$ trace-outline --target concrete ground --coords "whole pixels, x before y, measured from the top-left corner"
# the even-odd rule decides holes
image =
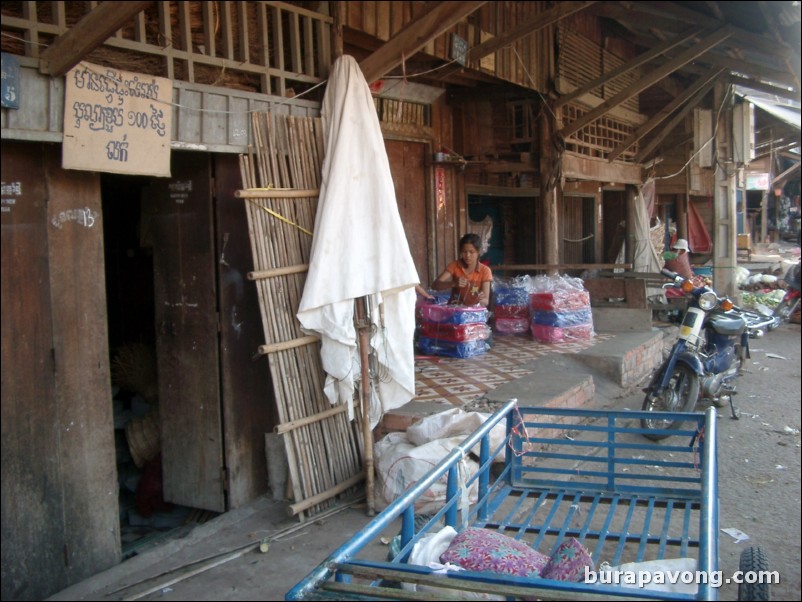
[[[56,594],[50,600],[282,600],[286,592],[370,520],[363,502],[344,503],[304,523],[288,518],[285,505],[263,497],[242,508],[230,512],[149,549],[111,569]],[[740,380],[736,404],[742,413],[739,421],[731,420],[728,408],[719,410],[719,447],[720,527],[735,528],[749,536],[749,541],[738,543],[727,533],[720,533],[720,568],[726,577],[737,571],[741,551],[748,545],[758,545],[768,555],[770,569],[779,571],[781,582],[771,587],[773,600],[800,600],[800,432],[800,326],[787,323],[765,337],[753,340],[753,360],[748,373]],[[591,367],[595,384],[596,408],[640,409],[642,393],[623,388]],[[561,366],[544,367],[552,375],[579,369],[573,356],[547,360],[561,362]],[[389,540],[398,530],[393,524],[382,540],[369,544],[377,559],[385,557]],[[720,600],[738,600],[737,585],[722,586]],[[510,388],[521,387],[520,392],[531,390],[532,380],[508,384]],[[527,378],[537,379],[537,370]]]

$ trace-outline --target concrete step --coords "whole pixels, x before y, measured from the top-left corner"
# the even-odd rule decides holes
[[[603,402],[619,397],[646,379],[662,360],[664,334],[658,328],[647,332],[632,332],[616,333],[615,337],[605,340],[577,353],[551,353],[533,360],[530,365],[531,373],[491,389],[481,399],[461,407],[466,411],[492,412],[510,399],[516,398],[521,406],[594,409],[597,405],[597,398]],[[381,432],[401,431],[425,417],[455,407],[447,401],[421,402],[413,400],[401,407],[386,413],[381,424]]]

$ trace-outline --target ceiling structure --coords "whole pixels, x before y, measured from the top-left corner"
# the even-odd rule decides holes
[[[562,127],[561,136],[568,136],[638,94],[647,120],[631,138],[606,156],[611,161],[639,140],[650,141],[636,158],[645,162],[661,149],[654,141],[667,133],[689,111],[702,102],[717,80],[731,84],[741,97],[759,96],[763,114],[757,130],[769,133],[783,150],[799,151],[800,67],[800,24],[802,12],[799,1],[750,2],[622,1],[618,2],[554,2],[551,7],[485,43],[469,49],[468,60],[476,60],[579,11],[593,11],[610,35],[624,38],[638,46],[638,56],[571,95],[552,98],[557,106],[624,73],[640,67],[641,77],[591,111]],[[464,2],[428,2],[420,14],[386,43],[372,49],[359,61],[369,82],[396,69],[404,56],[412,58],[425,45],[486,3],[482,1]],[[58,77],[69,70],[118,29],[121,24],[152,2],[100,3],[79,23],[57,38],[41,54],[40,71]],[[475,86],[494,81],[487,76],[465,70],[460,73],[452,66],[437,78],[450,84]],[[790,119],[785,119],[765,110],[766,104],[782,107]],[[675,93],[668,92],[667,82],[673,80]]]
[[[554,98],[556,108],[616,77],[640,68],[642,77],[593,110],[563,127],[559,134],[568,136],[596,120],[634,96],[640,95],[641,106],[648,119],[630,138],[606,157],[611,161],[640,140],[647,142],[636,159],[644,163],[660,151],[660,145],[691,110],[701,105],[718,80],[730,84],[740,97],[755,101],[760,110],[758,122],[758,145],[773,144],[775,149],[799,151],[800,69],[800,23],[802,12],[799,1],[759,2],[623,2],[558,2],[551,8],[489,41],[469,50],[468,60],[477,60],[500,48],[579,11],[589,11],[602,19],[606,30],[635,44],[639,50],[637,57],[570,94]],[[410,57],[434,37],[421,30],[419,23],[432,15],[427,11],[363,61],[362,66],[374,64],[374,56]],[[487,76],[450,66],[437,76],[437,80],[463,86],[480,86],[489,82]],[[439,22],[429,24],[429,30],[441,32],[458,22],[465,14],[445,11]],[[390,59],[379,69],[368,69],[365,76],[372,81],[398,66],[400,61]],[[766,111],[768,105],[782,108],[785,118],[778,117],[776,111]],[[430,2],[431,10],[442,10],[442,2]],[[413,36],[415,45],[405,43],[404,34]],[[471,12],[484,2],[473,2]],[[668,79],[676,85],[667,87]]]

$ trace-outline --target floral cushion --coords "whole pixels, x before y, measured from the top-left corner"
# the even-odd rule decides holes
[[[542,578],[573,582],[584,581],[586,566],[590,572],[594,570],[594,565],[591,555],[586,548],[575,539],[571,538],[562,542],[552,555],[547,564],[539,574]]]
[[[534,550],[526,544],[492,530],[469,528],[457,535],[446,550],[440,557],[440,563],[452,562],[468,570],[483,571],[520,576],[538,576],[549,561],[549,557]]]

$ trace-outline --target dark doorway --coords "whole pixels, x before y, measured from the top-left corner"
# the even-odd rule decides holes
[[[151,180],[147,177],[101,174],[101,189],[104,235],[106,291],[115,434],[115,448],[119,488],[119,509],[122,559],[136,555],[139,549],[185,525],[190,518],[193,509],[167,503],[164,498],[162,477],[160,424],[158,416],[158,371],[156,345],[153,244],[151,227],[142,202],[148,193]]]
[[[470,194],[468,198],[468,217],[471,222],[482,222],[489,216],[492,221],[492,227],[488,250],[484,257],[491,265],[535,263],[537,249],[535,207],[535,196],[491,196]]]

